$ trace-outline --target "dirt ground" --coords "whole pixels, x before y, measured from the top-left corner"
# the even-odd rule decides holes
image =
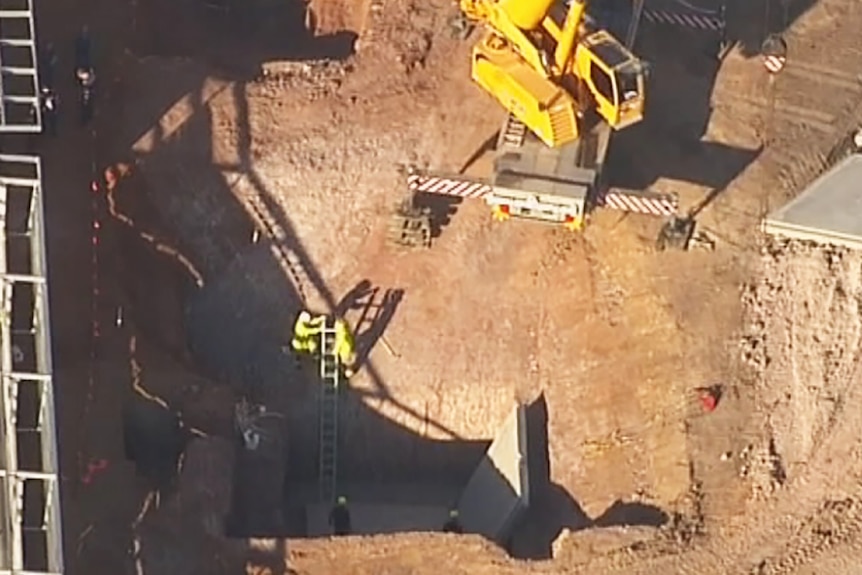
[[[657,221],[598,212],[583,236],[524,223],[492,224],[483,204],[459,203],[429,252],[404,254],[384,245],[389,209],[404,193],[403,165],[414,163],[454,171],[498,128],[502,112],[469,81],[469,45],[448,35],[449,2],[313,0],[309,12],[294,4],[260,1],[230,17],[193,2],[72,0],[38,7],[39,38],[67,48],[85,20],[95,32],[101,81],[98,116],[92,131],[74,126],[72,77],[59,93],[69,109],[57,140],[33,143],[45,162],[51,298],[62,457],[68,570],[71,574],[130,570],[136,533],[147,573],[240,573],[249,548],[222,540],[232,477],[231,409],[235,393],[250,394],[277,408],[288,419],[291,473],[300,481],[314,479],[317,434],[313,378],[285,353],[290,323],[301,305],[344,313],[356,326],[364,367],[352,383],[342,413],[343,463],[356,481],[462,476],[516,403],[542,397],[546,405],[550,474],[511,549],[516,556],[548,561],[522,563],[476,538],[427,535],[291,542],[287,560],[297,573],[469,572],[724,573],[853,573],[859,518],[856,359],[859,346],[859,257],[805,246],[761,245],[757,220],[821,170],[830,148],[862,116],[860,48],[834,40],[862,26],[862,8],[835,0],[821,0],[790,26],[791,62],[771,86],[759,61],[734,50],[717,70],[690,34],[644,29],[641,49],[654,63],[649,119],[619,139],[620,176],[679,194],[685,210],[714,195],[698,222],[716,244],[714,252],[656,253]],[[141,385],[166,399],[209,437],[192,441],[178,492],[131,529],[148,490],[123,458],[119,409],[131,394],[133,360],[142,366]],[[116,214],[100,198],[96,214],[102,221],[97,302],[101,329],[92,378],[90,325],[92,205],[89,183],[111,166],[121,176],[112,196]],[[714,383],[725,388],[719,409],[703,415],[694,388]],[[88,459],[107,458],[111,466],[90,486],[79,480]],[[748,33],[757,8],[731,12],[731,30]],[[279,549],[263,553],[281,565]]]

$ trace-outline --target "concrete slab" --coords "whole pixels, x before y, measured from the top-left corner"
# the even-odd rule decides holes
[[[792,201],[768,215],[762,223],[761,228],[765,233],[779,237],[811,241],[822,244],[837,245],[855,249],[862,249],[862,169],[862,155],[854,154],[838,164],[811,184],[808,188]]]
[[[526,416],[524,406],[519,406],[509,416],[468,483],[458,503],[461,523],[466,533],[478,533],[501,544],[505,544],[517,522],[529,505],[529,494]]]
[[[354,535],[392,534],[403,532],[440,532],[448,517],[448,508],[443,506],[400,505],[350,503],[349,507]],[[307,529],[308,537],[331,536],[331,528],[328,521],[330,506],[317,504],[307,506]]]

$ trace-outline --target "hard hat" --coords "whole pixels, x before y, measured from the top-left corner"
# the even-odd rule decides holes
[[[459,513],[457,509],[453,509],[449,511],[449,514],[450,518],[454,518],[458,517]]]
[[[307,311],[303,311],[299,314],[298,321],[304,323],[309,323],[311,320],[311,314]]]
[[[347,501],[346,497],[342,496],[339,496],[337,499],[337,504],[340,505],[344,505],[348,502]]]

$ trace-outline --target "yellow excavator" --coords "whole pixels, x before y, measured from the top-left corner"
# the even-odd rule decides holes
[[[487,30],[473,48],[472,79],[551,148],[561,146],[577,140],[582,133],[581,119],[593,109],[613,129],[618,130],[641,121],[644,113],[645,95],[644,65],[624,46],[606,30],[587,31],[585,17],[587,0],[572,0],[564,19],[560,17],[564,4],[556,0],[460,0],[460,8],[466,18],[484,25]]]
[[[592,209],[598,206],[668,218],[677,211],[677,199],[673,195],[648,191],[607,189],[603,172],[613,132],[640,122],[644,118],[646,66],[632,52],[586,13],[588,0],[492,0],[459,0],[462,32],[466,21],[485,28],[472,51],[472,79],[509,112],[497,136],[493,172],[488,178],[473,178],[463,175],[464,167],[456,174],[434,173],[413,169],[408,176],[408,187],[412,194],[440,194],[483,199],[491,208],[494,218],[501,221],[514,217],[559,224],[574,231],[582,229]],[[626,42],[634,42],[643,4],[634,0]],[[400,209],[397,215],[405,221],[429,216]],[[393,227],[393,238],[409,226],[399,220]],[[417,234],[425,229],[411,222]]]

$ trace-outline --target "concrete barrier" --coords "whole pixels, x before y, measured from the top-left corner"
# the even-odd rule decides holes
[[[529,506],[530,493],[528,475],[527,433],[525,407],[520,405],[510,415],[470,479],[458,502],[461,523],[465,532],[480,534],[500,544],[505,545],[518,521]]]

